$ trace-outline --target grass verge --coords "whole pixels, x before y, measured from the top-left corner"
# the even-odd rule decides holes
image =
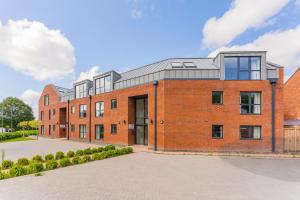
[[[15,138],[2,141],[0,141],[0,143],[14,142],[27,141],[31,140],[35,140],[35,139],[28,137],[22,137],[20,138]]]

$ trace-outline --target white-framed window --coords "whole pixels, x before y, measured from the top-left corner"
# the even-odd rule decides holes
[[[106,77],[102,77],[95,80],[95,93],[98,94],[108,92],[112,91],[111,90],[111,76],[104,76]]]
[[[75,86],[76,99],[79,98],[83,98],[87,96],[87,85],[88,84],[85,83]]]
[[[104,114],[104,102],[102,101],[98,102],[96,102],[95,105],[95,113],[96,117],[102,117]]]
[[[86,125],[81,125],[83,124],[79,125],[80,135],[79,134],[80,138],[86,138]]]

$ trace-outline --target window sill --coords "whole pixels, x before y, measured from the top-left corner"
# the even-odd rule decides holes
[[[222,137],[212,137],[212,139],[217,139],[217,140],[221,139],[225,139]]]
[[[253,138],[240,138],[240,140],[247,140],[245,141],[250,140],[254,140],[259,141],[264,139],[261,138],[257,139]]]
[[[263,115],[261,113],[257,114],[249,113],[240,113],[240,115]]]
[[[223,105],[224,105],[224,103],[212,103],[212,105],[220,105],[218,106]]]

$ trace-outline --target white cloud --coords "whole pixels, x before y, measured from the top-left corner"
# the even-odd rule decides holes
[[[267,56],[269,61],[282,65],[285,67],[287,74],[291,74],[298,67],[300,67],[300,25],[291,29],[280,31],[275,31],[267,33],[259,37],[252,42],[246,44],[240,45],[235,45],[227,47],[221,47],[209,54],[209,56],[214,56],[220,51],[229,51],[234,50],[232,51],[249,50],[264,50],[268,51]]]
[[[133,19],[137,19],[141,18],[143,14],[142,11],[136,8],[135,8],[131,10],[131,16]]]
[[[64,77],[73,73],[75,64],[74,48],[68,39],[58,30],[53,30],[46,27],[43,23],[36,21],[30,21],[25,19],[16,21],[10,20],[5,24],[0,23],[0,62],[18,71],[31,76],[38,80],[56,79]]]
[[[295,0],[295,5],[300,7],[300,0]]]
[[[217,47],[229,44],[235,38],[244,32],[248,29],[258,27],[264,24],[266,20],[280,11],[290,0],[234,0],[231,5],[230,9],[225,12],[223,16],[219,18],[213,17],[207,20],[202,31],[203,33],[203,38],[202,42],[205,47]]]
[[[35,117],[38,118],[38,106],[39,98],[41,93],[33,90],[31,89],[27,89],[29,90],[24,91],[20,97],[20,99],[24,101],[26,103],[32,107],[34,114]]]
[[[84,72],[81,72],[79,76],[76,81],[76,82],[88,79],[92,80],[94,76],[98,75],[99,74],[100,74],[99,70],[99,66],[95,66],[91,67],[88,71]]]

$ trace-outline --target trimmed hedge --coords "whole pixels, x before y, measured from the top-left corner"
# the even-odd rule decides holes
[[[28,130],[26,131],[20,131],[14,132],[0,133],[0,141],[4,141],[10,139],[19,138],[24,136],[27,137],[31,135],[37,135],[38,133],[38,131],[36,130]]]
[[[109,145],[105,147],[93,148],[89,148],[82,150],[76,151],[76,156],[73,151],[68,151],[66,158],[64,153],[60,151],[57,152],[55,158],[59,160],[54,160],[54,156],[51,154],[45,155],[45,162],[42,158],[42,156],[38,155],[34,156],[30,162],[27,158],[22,158],[18,159],[16,164],[10,160],[4,160],[2,163],[2,169],[0,166],[0,180],[13,177],[29,174],[42,172],[42,171],[55,169],[59,167],[67,167],[67,166],[89,162],[95,160],[100,160],[125,154],[132,153],[133,149],[130,147],[128,147],[117,149],[113,145]],[[68,157],[72,157],[71,161],[67,156]]]

